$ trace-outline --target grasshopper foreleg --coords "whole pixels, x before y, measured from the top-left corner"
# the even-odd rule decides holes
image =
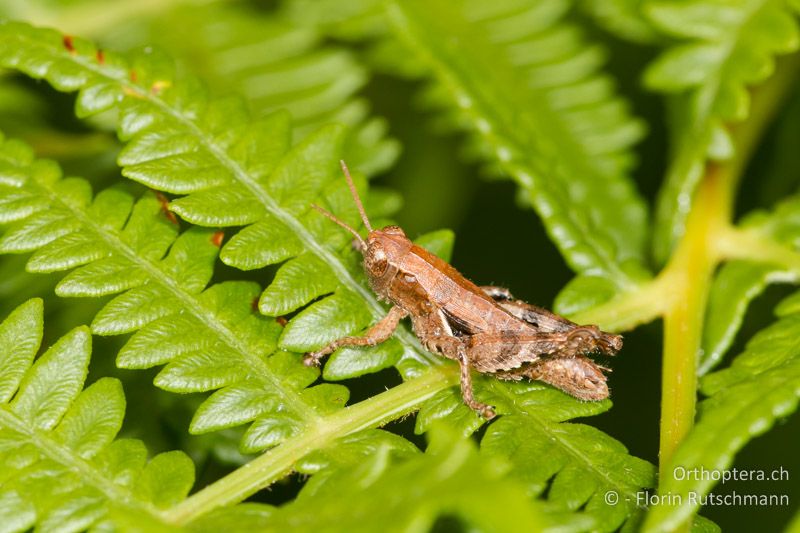
[[[314,366],[318,365],[321,358],[344,346],[373,346],[381,343],[390,338],[396,329],[400,321],[409,314],[399,306],[393,306],[386,316],[369,329],[363,336],[350,336],[341,338],[332,342],[320,350],[306,354],[303,361],[306,366]]]

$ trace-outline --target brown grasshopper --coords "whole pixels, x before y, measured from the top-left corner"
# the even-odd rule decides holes
[[[413,330],[426,349],[457,361],[460,366],[460,383],[464,403],[487,419],[495,417],[493,407],[475,400],[473,393],[470,368],[508,380],[535,379],[548,383],[579,399],[600,401],[609,395],[604,369],[584,355],[593,352],[613,355],[622,347],[621,336],[603,332],[595,325],[581,326],[542,308],[514,299],[507,289],[490,286],[478,287],[445,261],[411,242],[397,225],[373,231],[345,162],[340,163],[368,234],[366,241],[350,226],[319,206],[312,206],[352,234],[356,240],[354,244],[364,255],[364,266],[371,286],[380,299],[393,304],[387,315],[361,336],[348,336],[334,341],[318,351],[305,355],[305,365],[318,365],[321,358],[344,346],[373,346],[390,338],[402,318],[410,316]]]

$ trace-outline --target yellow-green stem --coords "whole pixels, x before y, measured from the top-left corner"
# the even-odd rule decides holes
[[[659,462],[662,476],[669,474],[662,470],[693,424],[696,404],[697,358],[701,346],[703,321],[711,277],[719,261],[724,258],[744,257],[742,250],[750,248],[747,258],[753,258],[754,247],[758,246],[759,260],[773,261],[791,268],[798,264],[797,255],[780,246],[762,242],[756,244],[753,236],[732,226],[732,215],[735,192],[740,177],[756,145],[783,98],[789,91],[797,78],[800,65],[800,53],[779,59],[775,75],[765,84],[753,91],[751,112],[748,120],[729,128],[737,149],[735,157],[724,164],[708,163],[703,180],[696,193],[684,236],[667,266],[656,279],[668,296],[664,320],[664,348],[662,386],[662,411]]]
[[[798,255],[785,247],[755,239],[753,234],[732,227],[732,215],[735,192],[740,177],[758,141],[782,100],[797,78],[800,53],[779,60],[779,67],[771,80],[754,91],[750,116],[748,120],[729,129],[737,147],[735,158],[723,164],[708,163],[703,180],[696,193],[684,236],[667,266],[656,279],[668,296],[664,316],[664,351],[662,367],[662,410],[660,428],[659,472],[661,480],[670,475],[669,466],[673,454],[693,426],[696,408],[697,360],[701,347],[704,317],[711,278],[717,265],[722,259],[741,258],[772,262],[794,269],[800,262]],[[677,529],[689,530],[688,522]]]
[[[176,506],[163,513],[163,520],[178,525],[187,524],[199,516],[219,507],[239,502],[291,472],[297,462],[312,451],[323,448],[337,438],[365,429],[382,425],[416,410],[420,404],[441,390],[459,383],[457,368],[454,364],[432,369],[423,375],[408,381],[385,392],[342,410],[327,418],[319,425],[291,439],[196,493]]]
[[[669,295],[664,320],[664,336],[662,370],[662,398],[659,455],[659,478],[663,480],[670,476],[669,467],[672,456],[694,424],[697,393],[697,362],[701,347],[704,317],[712,276],[719,259],[719,253],[716,243],[729,224],[732,200],[733,180],[729,168],[708,164],[704,179],[695,196],[695,207],[688,218],[684,237],[676,249],[669,264],[659,277],[668,289]],[[688,523],[678,529],[688,531]]]
[[[713,164],[708,167],[707,174],[696,195],[695,203],[703,208],[693,209],[687,223],[687,231],[661,278],[667,280],[671,296],[664,318],[664,352],[662,368],[662,405],[659,462],[662,476],[667,474],[662,471],[677,447],[692,427],[695,413],[697,374],[697,357],[701,346],[703,320],[711,277],[717,262],[716,236],[720,234],[726,226],[730,212],[729,177],[724,168]]]

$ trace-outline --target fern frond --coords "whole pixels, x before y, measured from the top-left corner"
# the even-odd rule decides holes
[[[614,93],[611,78],[598,72],[604,54],[599,48],[587,46],[579,28],[561,20],[569,6],[567,2],[548,2],[531,6],[524,2],[505,0],[490,4],[470,0],[454,2],[398,2],[390,5],[395,28],[421,60],[429,66],[447,100],[457,112],[458,122],[475,133],[489,160],[515,179],[542,217],[550,235],[574,271],[608,279],[618,288],[630,288],[643,274],[644,241],[648,225],[646,207],[626,173],[632,162],[630,147],[642,134],[642,124],[630,116],[625,102]]]
[[[679,43],[665,51],[647,70],[644,81],[650,88],[680,96],[674,100],[674,138],[679,139],[658,201],[654,245],[656,259],[664,261],[675,241],[683,232],[684,224],[691,202],[688,201],[700,179],[705,161],[709,159],[729,159],[735,149],[728,130],[728,124],[744,120],[749,115],[750,101],[748,87],[759,84],[771,75],[774,69],[774,56],[798,50],[800,43],[795,10],[785,0],[751,0],[735,3],[713,0],[692,3],[660,1],[648,2],[647,11],[656,26],[666,34],[679,39]],[[711,17],[707,13],[725,14]]]
[[[724,265],[714,279],[709,299],[706,323],[703,334],[703,349],[698,368],[698,372],[701,376],[719,364],[732,344],[743,322],[749,304],[772,283],[790,282],[797,278],[795,274],[769,265],[753,263],[745,261],[734,261]]]
[[[243,450],[254,451],[273,446],[291,437],[311,439],[334,418],[346,428],[358,426],[340,408],[348,398],[346,388],[328,383],[309,388],[318,373],[301,365],[299,355],[279,350],[270,356],[277,334],[279,348],[301,352],[367,326],[384,312],[363,284],[349,236],[307,208],[312,201],[323,203],[354,226],[359,219],[343,179],[331,177],[342,132],[337,126],[321,130],[290,149],[289,118],[280,112],[254,122],[236,99],[208,101],[196,85],[172,79],[168,66],[152,55],[139,58],[134,69],[122,58],[106,51],[100,63],[92,45],[74,38],[74,54],[64,47],[60,34],[16,24],[0,25],[0,57],[6,64],[45,79],[62,89],[79,89],[78,113],[118,110],[122,136],[130,140],[120,156],[124,173],[143,183],[184,196],[171,203],[170,209],[188,220],[207,226],[246,225],[221,247],[222,261],[241,268],[254,268],[283,261],[273,281],[260,296],[260,309],[274,316],[299,311],[281,332],[271,320],[254,314],[249,306],[258,293],[256,284],[231,282],[205,288],[198,275],[187,275],[186,265],[203,272],[207,283],[211,268],[193,256],[206,257],[210,263],[221,233],[195,228],[177,237],[174,243],[164,238],[157,253],[146,259],[136,250],[122,255],[133,263],[125,274],[112,277],[114,291],[130,290],[114,299],[94,322],[98,333],[137,331],[119,354],[119,366],[139,368],[168,364],[155,380],[160,387],[179,392],[215,391],[197,411],[190,430],[197,433],[253,422],[243,439]],[[373,350],[335,355],[325,372],[337,377],[364,373],[363,360],[379,369],[401,358],[397,365],[408,376],[439,360],[416,348],[416,340],[403,333]],[[107,243],[101,258],[83,251],[76,255],[94,273],[99,263],[118,261],[119,251],[131,249],[125,235],[134,218],[118,217],[122,227],[105,230],[86,213],[92,197],[84,192],[79,203],[63,197],[79,224],[52,207],[62,196],[48,194],[48,211],[68,222],[52,225],[45,235],[66,224],[78,234],[92,234],[100,244]],[[173,240],[177,233],[157,200],[150,195],[136,203],[160,229],[134,232],[138,235],[170,229]],[[61,282],[75,294],[111,292],[99,278],[83,275],[78,269]],[[518,401],[509,398],[514,385],[495,383],[484,394],[505,413],[518,412]],[[594,408],[540,385],[554,405],[566,405],[586,415]],[[50,215],[19,209],[17,225],[38,228]],[[23,161],[16,161],[12,173],[23,186],[29,182],[30,153],[23,150]],[[461,416],[477,428],[476,417],[450,388],[451,395]],[[234,498],[241,498],[273,479],[265,477],[238,487]],[[608,455],[616,460],[645,470],[619,446]],[[451,240],[447,234],[428,238],[429,244],[446,250]],[[294,465],[270,466],[269,472],[279,475]],[[557,444],[566,451],[571,445],[572,434]],[[625,509],[612,516],[619,523],[629,514]],[[46,244],[32,239],[19,250]],[[581,468],[591,469],[586,458],[575,458]],[[50,176],[47,181],[56,189],[63,180]],[[201,245],[211,248],[207,256],[193,249]],[[182,289],[183,278],[194,280],[191,289]],[[179,249],[180,242],[196,237],[198,241]],[[24,232],[12,242],[27,243]],[[357,370],[345,363],[359,359]],[[558,431],[557,423],[542,421]],[[582,447],[578,433],[575,447]]]
[[[251,224],[228,241],[220,253],[225,262],[245,269],[285,261],[259,301],[262,310],[277,317],[319,299],[290,320],[279,341],[281,348],[302,352],[369,325],[385,312],[352,270],[360,270],[346,235],[309,208],[312,202],[322,203],[354,225],[358,219],[348,191],[334,164],[343,130],[332,125],[289,150],[289,118],[282,112],[252,122],[240,101],[232,98],[207,102],[200,86],[192,82],[174,83],[167,63],[159,56],[140,57],[135,68],[110,51],[99,56],[91,43],[74,38],[68,48],[59,34],[17,23],[0,25],[0,55],[6,64],[48,80],[61,89],[80,89],[76,109],[81,116],[115,107],[120,112],[121,136],[132,139],[119,156],[125,174],[143,183],[172,192],[195,192],[173,203],[171,208],[189,221],[212,226]],[[243,439],[243,450],[253,451],[272,446],[318,422],[322,414],[342,406],[349,396],[344,386],[325,384],[306,389],[317,377],[316,371],[302,366],[299,355],[280,353],[267,360],[279,329],[274,322],[252,314],[251,303],[259,294],[254,283],[224,283],[197,294],[179,290],[185,272],[177,271],[166,280],[159,274],[153,282],[117,298],[94,321],[98,332],[116,334],[141,328],[119,353],[118,366],[144,368],[169,363],[156,379],[156,385],[178,393],[220,389],[197,411],[190,430],[199,433],[255,421]],[[331,375],[361,374],[393,364],[403,354],[400,366],[409,373],[438,359],[421,349],[415,338],[405,332],[405,348],[395,339],[371,351],[341,352],[334,361],[358,359],[357,363],[332,368]],[[62,294],[105,294],[144,284],[161,266],[144,265],[131,269],[122,276],[90,265],[64,279]],[[194,229],[186,233],[209,245],[221,242],[222,234]],[[103,274],[116,285],[90,291],[95,273]],[[159,206],[149,199],[151,216],[158,217]],[[155,299],[152,290],[172,296],[166,301]],[[128,259],[144,262],[135,251],[128,251]],[[33,240],[18,250],[36,248]],[[113,249],[126,248],[125,243],[115,242]],[[117,268],[116,258],[103,261]],[[162,215],[160,224],[170,226]]]
[[[99,62],[95,46],[75,38],[68,50],[60,34],[15,22],[0,25],[0,44],[3,64],[47,80],[60,90],[80,90],[76,106],[78,115],[84,116],[113,108],[119,111],[120,136],[129,142],[118,159],[126,176],[156,189],[187,196],[172,203],[171,209],[192,223],[209,226],[250,225],[231,238],[220,251],[223,262],[244,270],[283,262],[272,285],[263,292],[259,306],[262,312],[274,316],[289,313],[325,294],[336,293],[304,309],[288,325],[279,343],[284,350],[305,351],[364,327],[386,312],[362,283],[356,262],[348,241],[339,229],[309,208],[312,202],[322,203],[355,226],[359,218],[334,162],[340,152],[343,130],[336,126],[324,128],[289,150],[290,126],[287,114],[278,113],[253,121],[241,100],[230,98],[209,101],[198,81],[175,82],[169,61],[152,54],[139,57],[133,64],[114,54],[105,53]],[[436,362],[409,333],[399,333],[407,347],[402,361],[405,367]],[[314,345],[298,340],[299,329],[318,319]],[[334,302],[348,306],[346,315],[336,311]],[[293,293],[290,301],[283,299],[287,288]]]
[[[393,459],[406,460],[419,455],[419,449],[408,440],[383,430],[370,429],[362,431],[337,439],[324,448],[316,450],[303,458],[296,466],[297,472],[312,476],[304,486],[302,490],[302,497],[308,497],[329,489],[323,488],[329,481],[334,480],[343,472],[357,467],[365,461],[379,453],[386,454]]]
[[[224,94],[235,92],[243,94],[255,114],[261,116],[284,108],[292,115],[292,135],[295,143],[325,124],[339,122],[349,126],[343,149],[343,156],[351,166],[369,175],[386,169],[393,163],[399,151],[398,142],[386,137],[386,122],[382,119],[369,116],[368,103],[355,95],[368,79],[368,73],[349,50],[324,44],[321,35],[307,24],[302,26],[287,17],[276,17],[254,9],[217,3],[201,6],[179,6],[160,17],[146,19],[148,30],[147,40],[164,48],[174,57],[191,59],[192,71],[203,78],[215,93]]]
[[[505,458],[515,465],[512,474],[525,484],[530,494],[546,495],[547,501],[566,511],[581,510],[596,520],[593,530],[612,531],[642,513],[637,504],[637,495],[645,488],[655,486],[655,469],[650,463],[630,455],[622,443],[591,426],[567,422],[571,419],[595,415],[610,408],[610,402],[578,402],[547,386],[537,383],[523,383],[510,387],[492,382],[494,397],[490,400],[496,404],[501,412],[513,413],[502,418],[488,428],[481,442],[481,453],[487,456]],[[619,496],[619,502],[611,506],[605,496],[610,491]]]
[[[102,378],[83,390],[91,351],[91,336],[87,327],[78,327],[60,339],[33,362],[43,336],[43,303],[34,298],[16,309],[0,326],[0,505],[0,522],[4,531],[22,531],[35,526],[38,530],[81,531],[94,527],[107,528],[119,520],[142,527],[165,527],[159,511],[185,498],[194,483],[194,465],[183,452],[166,452],[147,460],[147,452],[141,440],[116,439],[124,417],[125,399],[120,382],[112,378]]]
[[[703,337],[703,353],[700,358],[698,371],[702,375],[718,364],[732,344],[741,325],[750,302],[763,292],[769,284],[796,282],[800,274],[795,270],[766,263],[759,263],[748,261],[732,261],[722,266],[714,280],[711,288]],[[767,242],[781,243],[790,249],[800,237],[800,198],[795,197],[784,201],[771,213],[760,211],[751,214],[742,221],[741,226],[743,230],[750,232]]]
[[[488,427],[481,441],[481,454],[488,458],[502,458],[515,465],[510,474],[526,485],[528,493],[546,498],[556,508],[571,512],[581,509],[595,520],[592,530],[613,531],[640,513],[636,495],[655,484],[655,469],[650,463],[630,455],[621,443],[591,426],[568,422],[572,419],[597,415],[610,408],[611,402],[580,402],[542,383],[501,383],[494,379],[481,377],[476,380],[475,386],[478,396],[496,407],[497,412],[505,415]],[[425,432],[442,419],[462,434],[469,434],[482,424],[477,416],[464,405],[458,389],[449,389],[441,392],[423,406],[417,417],[416,433]],[[609,490],[620,497],[617,504],[611,506],[605,498]]]
[[[340,468],[326,480],[325,484],[304,489],[296,501],[278,509],[259,525],[267,531],[306,530],[330,530],[334,523],[337,531],[406,531],[411,530],[428,531],[443,514],[463,519],[464,525],[488,531],[539,531],[556,524],[568,528],[590,528],[591,521],[582,516],[563,517],[557,522],[548,515],[544,506],[530,500],[523,485],[504,477],[509,465],[480,457],[470,441],[459,438],[453,433],[438,428],[431,435],[431,441],[425,454],[414,454],[402,461],[392,460],[396,453],[389,443],[374,448],[373,453],[346,468]],[[342,500],[348,502],[348,512],[343,515],[340,508]]]
[[[652,43],[658,40],[659,36],[652,23],[645,15],[642,7],[647,4],[647,0],[580,0],[579,5],[595,19],[598,24],[619,37],[639,43]]]
[[[737,357],[729,368],[707,375],[701,382],[701,390],[710,397],[699,405],[699,420],[672,457],[665,472],[673,472],[677,466],[690,471],[695,468],[722,472],[729,468],[736,453],[753,438],[764,433],[779,419],[796,411],[800,397],[800,335],[799,292],[783,301],[777,310],[780,320],[755,335],[748,343],[744,352]],[[660,491],[676,498],[682,498],[683,504],[674,506],[662,505],[652,507],[645,523],[645,531],[664,531],[676,527],[696,510],[695,499],[688,498],[689,492],[700,496],[708,493],[715,482],[707,476],[667,476],[661,480]]]
[[[322,29],[325,33],[344,40],[360,40],[385,36],[388,30],[388,22],[385,17],[384,0],[353,0],[345,2],[338,0],[290,0],[282,3],[282,11],[297,24],[309,26]]]
[[[110,188],[93,198],[88,183],[76,178],[62,179],[59,168],[50,161],[34,160],[30,148],[14,140],[0,143],[3,212],[7,221],[15,221],[0,239],[0,252],[32,252],[27,269],[41,273],[74,269],[55,288],[61,296],[98,296],[123,292],[107,304],[95,317],[91,327],[95,334],[112,335],[137,331],[119,352],[117,365],[124,368],[146,368],[167,364],[154,380],[157,386],[175,392],[198,392],[221,389],[198,408],[190,430],[200,433],[260,420],[245,437],[244,448],[255,450],[277,444],[347,400],[347,390],[339,385],[321,385],[306,389],[317,377],[318,371],[303,366],[298,355],[284,353],[265,359],[275,351],[280,325],[254,312],[253,305],[261,289],[251,282],[225,282],[208,287],[222,234],[196,227],[179,235],[175,224],[164,214],[162,202],[150,193],[135,203],[129,195]]]

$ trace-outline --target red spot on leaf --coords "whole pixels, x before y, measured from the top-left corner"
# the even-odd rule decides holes
[[[131,68],[129,75],[130,81],[134,83],[136,83],[138,80],[138,75],[136,71],[132,69]]]
[[[256,312],[258,312],[259,297],[256,297],[252,299],[251,304],[251,309]]]
[[[222,231],[218,231],[211,235],[211,241],[214,246],[219,247],[221,246],[224,238],[224,232]]]
[[[277,316],[279,317],[275,317],[275,320],[280,326],[285,327],[288,323],[288,319],[282,316]]]
[[[96,58],[99,64],[101,64],[101,65],[105,63],[105,57],[104,53],[102,49],[98,49],[96,52]]]
[[[66,50],[69,52],[74,55],[76,51],[74,46],[73,37],[68,35],[64,35],[63,38],[63,44]]]
[[[160,192],[156,192],[156,197],[159,202],[162,214],[174,225],[180,225],[176,216],[173,212],[169,210],[169,199],[165,195]]]

